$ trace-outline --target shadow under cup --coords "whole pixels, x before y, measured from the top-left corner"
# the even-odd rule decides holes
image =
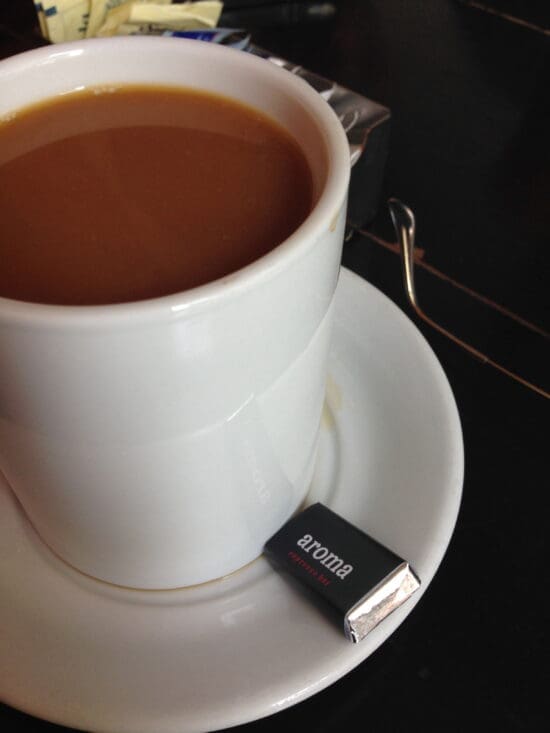
[[[215,579],[242,567],[260,554],[265,542],[297,508],[306,495],[313,470],[324,392],[334,296],[340,264],[349,171],[349,150],[343,129],[327,103],[303,81],[265,61],[241,52],[193,41],[162,38],[117,38],[86,41],[34,50],[0,63],[0,115],[78,87],[120,83],[171,84],[219,93],[258,108],[282,124],[298,140],[312,170],[316,203],[310,215],[284,243],[250,265],[227,277],[179,294],[140,302],[103,306],[52,306],[0,299],[0,467],[37,532],[56,554],[84,573],[115,584],[148,589],[186,586]]]

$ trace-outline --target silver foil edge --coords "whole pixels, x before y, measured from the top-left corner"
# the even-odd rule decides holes
[[[253,44],[249,44],[245,51],[261,57],[303,79],[318,92],[323,99],[331,106],[341,123],[347,136],[350,149],[350,164],[354,167],[364,151],[370,132],[375,128],[389,119],[391,114],[389,109],[333,81],[309,71],[301,66],[297,65]]]
[[[391,613],[398,608],[420,587],[420,580],[407,562],[403,562],[356,603],[346,614],[344,620],[344,629],[346,637],[352,642],[357,643],[363,640],[369,632]]]

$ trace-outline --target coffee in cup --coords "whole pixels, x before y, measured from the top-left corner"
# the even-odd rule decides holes
[[[253,262],[285,240],[305,219],[312,207],[312,181],[308,163],[296,142],[283,128],[257,110],[224,96],[171,86],[149,85],[113,85],[70,92],[23,109],[0,122],[0,217],[4,223],[0,232],[0,296],[31,302],[70,305],[93,305],[137,301],[173,294],[221,278]]]

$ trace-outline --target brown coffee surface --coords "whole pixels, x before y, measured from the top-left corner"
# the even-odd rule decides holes
[[[256,260],[286,239],[308,215],[312,206],[312,176],[304,155],[290,135],[261,112],[216,95],[168,87],[124,86],[76,91],[27,108],[0,121],[0,296],[31,302],[82,305],[128,302],[171,294],[220,278]]]

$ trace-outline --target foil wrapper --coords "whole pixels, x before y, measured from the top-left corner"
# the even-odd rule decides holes
[[[376,214],[380,200],[383,177],[388,151],[391,113],[388,108],[330,80],[314,73],[253,44],[249,43],[245,50],[270,61],[305,80],[323,97],[336,113],[346,133],[350,148],[350,162],[352,167],[348,206],[348,227],[352,229],[360,228],[370,222]]]

